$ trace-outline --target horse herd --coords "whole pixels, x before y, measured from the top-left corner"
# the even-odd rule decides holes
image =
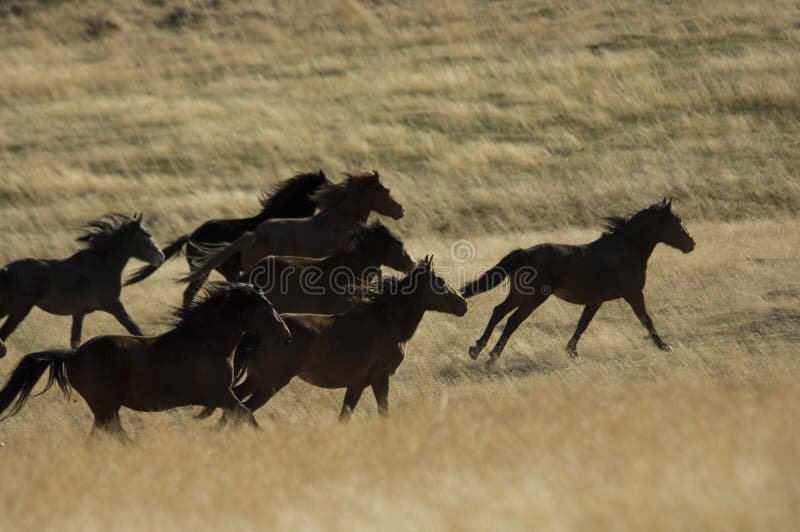
[[[93,433],[99,429],[127,438],[119,420],[119,408],[156,412],[190,404],[205,407],[199,417],[207,417],[217,408],[224,409],[220,423],[257,422],[252,414],[295,377],[322,388],[346,388],[340,419],[347,420],[367,387],[372,389],[381,415],[388,415],[389,380],[405,357],[405,343],[413,336],[426,310],[461,316],[467,312],[466,298],[488,291],[509,277],[509,294],[494,310],[483,334],[468,351],[473,360],[479,356],[499,322],[513,311],[486,363],[495,363],[515,329],[551,295],[585,307],[566,349],[575,357],[578,340],[603,302],[623,297],[661,350],[671,349],[656,331],[642,297],[647,262],[656,244],[663,243],[689,253],[695,243],[666,198],[628,218],[610,218],[602,237],[586,245],[543,244],[513,251],[458,292],[433,270],[431,256],[415,262],[399,238],[380,222],[366,223],[373,212],[401,220],[406,212],[375,172],[349,175],[341,183],[330,182],[322,171],[294,176],[261,199],[261,212],[250,218],[211,220],[160,250],[143,224],[141,215],[111,214],[89,223],[79,241],[87,246],[67,259],[20,259],[0,268],[0,318],[8,316],[0,331],[0,358],[6,354],[5,342],[34,306],[53,314],[72,315],[71,349],[51,350],[24,355],[0,393],[0,414],[14,415],[24,406],[35,385],[49,368],[46,390],[56,383],[66,393],[75,388],[94,413]],[[172,329],[158,336],[145,336],[120,302],[123,269],[132,257],[145,262],[124,284],[143,282],[168,259],[184,250],[190,267],[182,307],[175,311]],[[80,343],[84,316],[99,309],[112,314],[131,336],[105,335]],[[213,270],[222,274],[227,282],[209,283],[198,297]],[[401,277],[380,275],[383,265],[405,274]],[[348,271],[346,291],[335,272]]]

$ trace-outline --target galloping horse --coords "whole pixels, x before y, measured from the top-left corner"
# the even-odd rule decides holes
[[[293,342],[285,346],[259,346],[247,353],[247,379],[233,390],[240,399],[250,396],[243,404],[253,413],[296,376],[309,383],[324,388],[347,388],[339,420],[348,420],[365,387],[371,387],[382,416],[388,415],[389,380],[405,357],[405,343],[412,338],[426,311],[436,311],[463,317],[467,309],[467,302],[432,269],[432,258],[426,257],[403,280],[385,279],[380,290],[345,313],[333,315],[301,314],[282,314],[283,318],[292,334]]]
[[[187,243],[195,244],[186,246],[186,257],[191,270],[203,254],[196,245],[205,246],[212,244],[232,242],[246,232],[254,229],[267,219],[278,218],[299,218],[312,216],[316,210],[317,204],[310,196],[322,185],[329,182],[321,170],[315,173],[300,174],[282,182],[273,189],[271,193],[264,193],[260,199],[262,210],[253,217],[237,219],[216,219],[208,220],[192,232],[178,238],[164,249],[166,260],[180,252]],[[241,268],[241,258],[237,253],[216,268],[228,281],[234,281],[238,278]],[[183,293],[184,307],[190,304],[207,279],[207,275],[191,283]],[[126,281],[126,285],[137,283],[150,276],[159,267],[151,265],[139,269]]]
[[[491,352],[487,365],[491,365],[497,360],[511,335],[528,316],[552,294],[561,299],[584,307],[576,329],[566,348],[572,357],[577,356],[577,342],[604,301],[622,298],[629,304],[657,347],[663,350],[671,350],[670,346],[659,336],[646,309],[643,292],[648,260],[657,244],[662,243],[688,253],[694,249],[695,243],[680,219],[672,210],[671,202],[665,199],[626,219],[617,217],[607,218],[606,230],[598,240],[585,245],[543,244],[510,252],[499,263],[475,280],[465,285],[460,292],[466,298],[490,290],[502,282],[507,276],[511,276],[509,295],[495,308],[483,334],[469,350],[471,358],[476,359],[488,342],[495,327],[510,311],[517,309],[508,320],[499,340]]]
[[[248,282],[268,296],[278,312],[285,313],[332,314],[344,312],[352,307],[358,297],[367,293],[373,272],[379,274],[381,264],[405,273],[414,268],[416,264],[404,248],[403,242],[378,220],[356,231],[347,249],[321,259],[298,257],[267,257],[258,262],[250,271],[242,275],[241,281]],[[245,369],[247,351],[258,345],[258,339],[250,336],[244,336],[239,343],[234,361],[235,381],[239,379]],[[207,409],[196,416],[202,419],[213,415],[213,409]]]
[[[311,198],[319,204],[320,211],[312,217],[300,219],[273,219],[265,221],[254,230],[244,234],[228,246],[212,250],[209,257],[196,269],[180,281],[191,283],[207,277],[212,271],[236,255],[241,255],[241,268],[248,271],[258,260],[269,255],[297,256],[319,258],[346,247],[353,232],[366,223],[369,215],[372,211],[398,219],[404,217],[404,209],[391,195],[390,190],[383,185],[377,172],[356,175],[349,175],[344,182],[337,184],[324,184]]]
[[[164,255],[142,224],[142,214],[131,216],[114,213],[87,223],[87,232],[76,240],[87,244],[86,248],[63,260],[47,259],[21,259],[8,264],[0,270],[0,318],[9,315],[0,332],[0,359],[6,352],[4,342],[35,306],[52,314],[73,316],[71,343],[73,348],[80,344],[82,325],[86,314],[99,310],[112,314],[131,334],[142,335],[141,331],[127,313],[120,299],[122,271],[131,257],[159,266],[164,260]]]
[[[382,264],[406,274],[415,267],[415,262],[405,249],[403,242],[378,220],[354,232],[348,247],[327,257],[321,258],[270,256],[260,260],[250,271],[242,275],[240,281],[249,282],[264,292],[280,313],[301,313],[328,314],[343,312],[352,306],[353,289],[370,281],[371,276],[379,273]]]
[[[7,417],[15,414],[24,406],[34,386],[48,367],[50,372],[46,390],[56,381],[64,393],[72,386],[82,396],[94,414],[93,432],[104,429],[125,438],[118,411],[122,406],[139,411],[162,411],[179,406],[196,405],[223,408],[238,421],[249,419],[256,422],[232,392],[232,350],[243,333],[258,334],[263,340],[281,337],[287,342],[292,338],[284,323],[266,298],[248,284],[213,284],[208,288],[206,297],[175,313],[179,321],[172,330],[156,337],[98,336],[74,350],[58,350],[35,353],[23,357],[0,393],[0,415],[13,405]]]

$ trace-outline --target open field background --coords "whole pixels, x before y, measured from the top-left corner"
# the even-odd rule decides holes
[[[487,371],[465,355],[501,294],[474,297],[464,319],[430,315],[424,321],[392,386],[393,419],[382,424],[367,393],[347,428],[334,423],[342,395],[294,382],[258,414],[265,430],[218,433],[211,423],[194,423],[189,409],[162,414],[123,413],[123,421],[139,445],[125,449],[104,440],[85,445],[91,414],[76,395],[69,402],[54,392],[32,400],[21,414],[0,424],[0,530],[57,530],[242,528],[321,529],[547,529],[556,530],[793,529],[800,517],[800,383],[800,280],[797,275],[800,190],[800,8],[795,2],[447,2],[47,1],[0,1],[0,259],[68,255],[80,224],[106,211],[140,211],[161,245],[210,217],[250,214],[260,190],[296,172],[323,168],[328,174],[377,168],[409,214],[393,226],[417,257],[432,252],[455,283],[458,269],[489,266],[512,247],[550,240],[582,242],[598,236],[600,216],[629,213],[669,194],[699,245],[691,255],[659,247],[652,258],[646,293],[655,324],[676,350],[666,356],[653,348],[630,310],[619,302],[604,306],[580,343],[582,359],[570,362],[563,351],[581,308],[551,300],[519,329],[495,370]],[[180,258],[122,296],[132,315],[147,332],[160,332],[182,289],[171,281],[187,267]],[[26,352],[67,345],[70,321],[35,311],[8,341],[9,356],[0,361],[2,378]],[[123,330],[107,316],[89,316],[83,336]],[[473,242],[477,255],[457,265],[447,252],[462,237]]]

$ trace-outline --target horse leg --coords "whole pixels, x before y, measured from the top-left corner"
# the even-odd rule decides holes
[[[351,386],[346,389],[346,393],[344,399],[342,408],[340,412],[339,419],[340,422],[345,422],[349,421],[350,417],[358,402],[365,386]],[[387,388],[387,395],[388,393],[388,386]]]
[[[0,329],[0,341],[1,339],[4,343],[22,321],[26,318],[32,308],[32,304],[19,309],[15,309],[10,312],[8,318]]]
[[[269,399],[273,396],[290,382],[294,375],[289,373],[271,382],[263,383],[253,391],[251,396],[244,402],[245,407],[249,409],[253,413],[267,403]],[[246,380],[242,385],[248,384]],[[254,417],[252,422],[255,422]]]
[[[203,277],[203,278],[190,282],[184,292],[183,297],[183,307],[188,308],[194,300],[195,296],[202,288],[208,279],[208,276]]]
[[[219,426],[222,427],[226,425],[231,418],[234,422],[237,426],[246,420],[255,427],[259,426],[253,415],[252,411],[248,408],[238,399],[230,388],[228,388],[219,405],[224,410],[223,415],[219,422]]]
[[[531,313],[547,299],[549,295],[536,294],[522,304],[508,319],[500,338],[495,346],[490,353],[486,366],[492,366],[500,356],[507,342],[510,337],[524,320],[528,318]]]
[[[73,314],[73,319],[71,331],[71,338],[70,340],[72,349],[77,349],[80,345],[83,322],[85,315],[84,313]]]
[[[570,354],[571,357],[575,358],[578,356],[577,351],[577,344],[581,336],[585,331],[591,321],[602,304],[603,303],[598,303],[594,304],[590,304],[585,306],[576,328],[576,329],[568,343],[566,349]]]
[[[475,345],[469,348],[469,356],[475,361],[487,344],[494,330],[499,322],[510,312],[519,306],[514,297],[514,293],[510,293],[504,301],[495,306],[489,321],[481,337],[476,341]]]
[[[384,418],[388,417],[389,413],[388,392],[389,394],[389,374],[385,374],[380,377],[374,382],[372,383],[371,387],[377,403],[380,416]]]
[[[233,392],[239,401],[242,401],[249,396],[254,393],[257,387],[258,381],[255,376],[248,374],[247,378],[241,383],[233,388]],[[194,416],[195,419],[207,419],[212,415],[217,408],[210,406],[206,406],[201,412]]]
[[[642,324],[648,331],[653,342],[660,349],[666,351],[671,351],[672,349],[660,336],[655,329],[654,324],[646,309],[643,293],[640,291],[624,297],[625,301],[629,304],[636,315]]]
[[[144,336],[141,330],[128,314],[121,301],[115,300],[104,309],[108,312],[131,334],[135,336]]]
[[[113,410],[100,413],[96,412],[93,426],[89,437],[94,437],[101,433],[113,435],[123,443],[133,443],[125,431],[121,423],[118,410]]]

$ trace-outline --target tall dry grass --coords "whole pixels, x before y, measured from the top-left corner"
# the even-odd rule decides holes
[[[796,273],[800,177],[797,163],[800,9],[792,2],[438,2],[70,2],[22,1],[0,4],[0,228],[4,235],[1,259],[71,253],[76,225],[107,210],[142,210],[161,244],[211,217],[253,212],[257,191],[297,171],[324,168],[332,177],[342,171],[378,168],[409,213],[393,225],[416,256],[432,252],[454,284],[463,271],[489,266],[512,247],[550,240],[581,242],[597,237],[599,216],[629,212],[669,194],[699,244],[690,256],[659,248],[652,258],[646,295],[657,326],[677,350],[667,356],[653,349],[631,311],[619,303],[605,304],[580,343],[582,359],[573,363],[562,351],[581,309],[561,302],[547,302],[516,334],[495,371],[469,361],[465,349],[481,332],[498,293],[473,298],[466,318],[427,316],[391,388],[393,419],[382,424],[367,393],[348,427],[334,423],[342,394],[293,382],[258,415],[266,430],[217,433],[209,423],[193,423],[190,409],[161,414],[122,414],[138,445],[124,448],[107,441],[84,443],[92,418],[79,397],[66,401],[54,392],[33,399],[21,414],[0,424],[0,530],[194,528],[413,529],[790,529],[798,519],[798,339],[800,287]],[[165,329],[165,315],[181,293],[171,280],[187,267],[178,260],[123,295],[132,315],[152,334]],[[9,341],[10,355],[0,363],[3,376],[25,352],[66,345],[70,320],[35,311]],[[111,318],[97,314],[87,318],[86,335],[122,332]],[[448,255],[453,240],[469,238],[477,254],[462,264]]]

